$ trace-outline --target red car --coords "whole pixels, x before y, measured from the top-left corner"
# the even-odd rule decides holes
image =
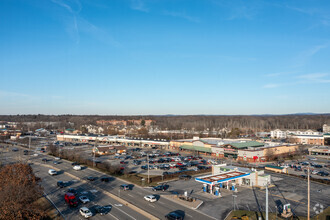
[[[74,194],[72,193],[66,193],[64,197],[66,203],[71,206],[77,206],[78,204],[78,202]]]

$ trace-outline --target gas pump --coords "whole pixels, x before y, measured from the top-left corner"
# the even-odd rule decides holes
[[[232,191],[235,191],[235,185],[236,184],[232,183]]]
[[[207,192],[207,184],[203,184],[203,192]]]
[[[220,192],[220,188],[219,187],[215,187],[215,194],[214,192],[215,196],[221,196]]]
[[[223,188],[223,183],[220,183],[220,188]]]

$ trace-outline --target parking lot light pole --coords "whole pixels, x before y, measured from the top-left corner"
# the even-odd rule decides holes
[[[147,154],[147,160],[148,174],[148,184],[150,184],[149,173],[149,154]]]

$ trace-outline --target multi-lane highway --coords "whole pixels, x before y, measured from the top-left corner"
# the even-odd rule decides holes
[[[77,189],[81,193],[86,194],[91,200],[90,204],[85,205],[92,208],[96,205],[106,205],[111,204],[113,207],[111,211],[106,217],[116,219],[147,219],[147,217],[141,214],[135,209],[130,208],[111,197],[111,194],[125,200],[129,203],[149,213],[153,216],[160,219],[165,219],[165,215],[174,210],[183,210],[185,213],[185,219],[215,219],[196,210],[191,209],[174,202],[166,198],[162,197],[163,194],[169,194],[169,192],[154,192],[149,188],[143,188],[139,186],[134,186],[132,190],[124,191],[119,189],[121,184],[128,184],[120,179],[116,178],[108,183],[100,181],[100,177],[105,175],[105,174],[90,168],[85,168],[79,171],[73,170],[71,162],[63,160],[62,159],[60,164],[52,164],[53,157],[46,155],[32,156],[34,155],[23,155],[19,152],[14,152],[10,151],[6,152],[7,160],[10,156],[10,160],[20,157],[33,163],[32,167],[35,171],[37,176],[41,177],[45,191],[61,212],[67,219],[82,218],[79,214],[78,208],[69,208],[64,201],[64,195],[67,189],[65,188],[58,188],[56,184],[58,180],[66,181],[70,181],[73,183],[70,187]],[[149,194],[161,195],[157,202],[151,203],[145,201],[143,197]],[[60,174],[55,176],[48,175],[48,170],[53,166],[56,170],[60,170]],[[98,178],[94,181],[90,181],[86,180],[88,176],[93,176]],[[42,162],[43,157],[49,160],[47,163]],[[95,215],[93,218],[103,218],[104,216]]]

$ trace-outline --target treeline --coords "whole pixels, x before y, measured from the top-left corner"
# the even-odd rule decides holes
[[[95,126],[97,120],[114,120],[149,119],[156,120],[155,125],[161,129],[176,130],[184,129],[191,130],[202,131],[206,129],[213,129],[217,130],[225,128],[229,129],[237,128],[241,130],[268,131],[278,128],[281,129],[308,129],[321,130],[324,123],[325,124],[330,124],[330,114],[296,115],[265,115],[247,116],[243,115],[231,116],[196,115],[174,116],[165,115],[165,116],[146,115],[140,116],[119,116],[111,115],[113,116],[90,115],[42,115],[4,115],[0,116],[0,121],[29,122],[58,122],[57,127],[62,128],[73,127],[79,129],[81,125],[88,124],[94,124]]]

